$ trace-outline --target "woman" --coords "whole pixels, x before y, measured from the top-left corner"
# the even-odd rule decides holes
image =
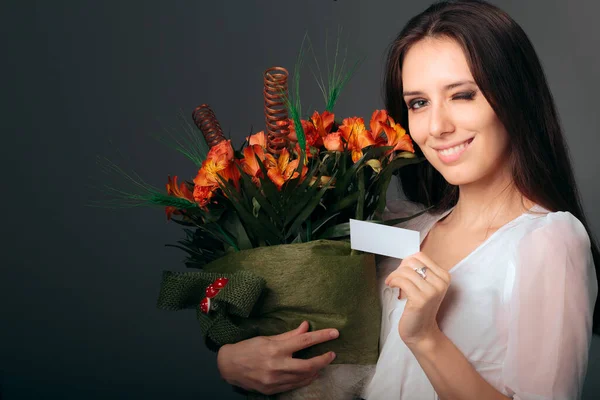
[[[403,260],[387,259],[379,263],[383,308],[380,356],[375,374],[362,395],[369,400],[386,399],[576,399],[581,395],[592,331],[592,318],[598,290],[597,273],[598,253],[581,208],[573,174],[553,100],[535,51],[522,29],[504,11],[482,1],[438,2],[409,21],[390,48],[386,76],[386,110],[405,127],[428,162],[402,170],[400,177],[404,193],[410,202],[433,207],[433,211],[413,220],[406,227],[421,231],[421,252]],[[298,329],[276,337],[252,339],[222,348],[218,356],[219,370],[229,383],[265,393],[276,393],[309,384],[317,372],[333,360],[328,353],[310,360],[292,359],[292,352],[329,339],[333,329],[307,333],[305,322]],[[599,319],[594,318],[594,332]]]

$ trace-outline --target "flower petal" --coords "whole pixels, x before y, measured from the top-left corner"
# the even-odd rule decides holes
[[[339,132],[334,132],[336,133],[331,133],[326,136],[323,140],[324,146],[327,150],[332,151],[337,151],[341,152],[344,150],[344,146],[341,137],[341,133]]]

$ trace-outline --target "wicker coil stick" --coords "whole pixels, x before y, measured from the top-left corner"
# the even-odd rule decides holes
[[[221,127],[217,119],[213,110],[206,104],[202,104],[194,109],[192,116],[195,124],[203,134],[210,149],[214,146],[227,138],[224,135]]]
[[[264,98],[264,106],[267,135],[267,148],[270,153],[275,154],[279,154],[288,144],[288,135],[290,131],[288,123],[288,115],[283,96],[287,96],[288,90],[288,71],[282,67],[273,67],[268,69],[264,73],[264,88],[263,92]]]

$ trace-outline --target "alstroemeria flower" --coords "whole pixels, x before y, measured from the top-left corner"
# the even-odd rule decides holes
[[[402,150],[414,153],[415,152],[412,141],[410,137],[405,130],[401,125],[396,123],[391,116],[388,116],[389,125],[381,125],[385,131],[387,139],[387,142],[386,146],[390,146],[394,148],[390,152]]]
[[[217,188],[213,186],[195,186],[193,194],[195,202],[202,208],[206,208],[206,207],[214,196],[214,194]]]
[[[318,151],[323,145],[323,140],[330,132],[334,123],[334,114],[327,111],[325,111],[321,114],[315,111],[309,120],[301,120],[301,124],[303,129],[306,141],[306,147],[305,152],[308,157],[312,157],[314,151],[319,152]],[[296,143],[298,141],[293,121],[289,119],[289,124],[290,132],[288,136],[291,142]],[[299,148],[297,148],[295,152],[299,153]]]
[[[189,200],[190,202],[194,202],[194,197],[192,192],[190,191],[185,182],[181,183],[178,187],[177,178],[179,177],[175,176],[172,178],[168,175],[168,182],[166,185],[167,193],[168,195]],[[172,206],[168,206],[165,208],[166,216],[169,221],[173,215],[180,215],[181,213],[176,207]]]
[[[239,171],[234,162],[234,153],[229,140],[218,143],[216,146],[211,148],[198,173],[194,180],[195,187],[193,195],[196,202],[202,206],[206,205],[214,195],[214,191],[218,189],[221,182],[220,178],[225,181],[232,181],[238,189],[240,176]]]
[[[261,184],[259,179],[262,175],[262,171],[256,157],[258,157],[264,164],[265,158],[265,153],[263,147],[257,144],[245,147],[243,152],[245,157],[241,161],[241,166],[243,171],[247,174],[252,177],[252,181],[258,186]]]
[[[268,169],[268,176],[275,185],[280,189],[288,180],[297,178],[300,174],[295,170],[298,168],[299,160],[297,159],[290,162],[290,154],[286,148],[279,154],[279,159],[275,159],[271,154],[265,154],[266,165]],[[303,165],[301,179],[303,179],[309,169]]]
[[[263,149],[267,147],[267,143],[266,136],[264,131],[261,131],[248,137],[246,138],[249,142],[249,146],[260,145]]]
[[[207,155],[207,159],[211,159],[216,161],[220,163],[229,162],[233,160],[234,156],[234,151],[231,145],[231,140],[226,140],[220,142],[216,145],[210,149]]]
[[[382,145],[387,141],[383,138],[384,130],[383,126],[387,125],[388,121],[388,115],[387,111],[383,109],[384,110],[375,110],[372,114],[370,121],[370,127],[371,137],[375,140],[377,145]]]
[[[329,134],[333,125],[334,121],[334,114],[325,110],[321,115],[315,110],[312,116],[311,120],[319,137],[322,139],[328,134]]]
[[[305,151],[307,157],[312,157],[311,147],[318,149],[322,145],[322,141],[320,136],[315,127],[312,121],[302,120],[301,119],[301,123],[305,138],[306,142],[306,146]],[[295,143],[295,149],[297,154],[301,153],[300,152],[300,146],[299,148],[295,127],[292,120],[290,120],[290,131],[288,135],[288,139],[293,143]]]
[[[333,132],[335,133],[331,133],[324,137],[323,141],[324,145],[325,148],[330,151],[336,151],[340,152],[344,151],[344,145],[341,137],[341,133],[339,132]]]
[[[346,142],[348,147],[351,151],[353,163],[357,161],[363,156],[362,150],[366,147],[374,145],[376,142],[372,137],[370,132],[365,129],[363,118],[357,117],[352,117],[350,118],[345,118],[339,128],[339,130]]]

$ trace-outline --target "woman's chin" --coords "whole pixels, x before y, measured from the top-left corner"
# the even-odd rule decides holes
[[[467,185],[477,181],[477,177],[473,176],[473,174],[465,173],[462,171],[443,171],[445,172],[440,171],[442,175],[448,183],[452,185],[457,186]]]

